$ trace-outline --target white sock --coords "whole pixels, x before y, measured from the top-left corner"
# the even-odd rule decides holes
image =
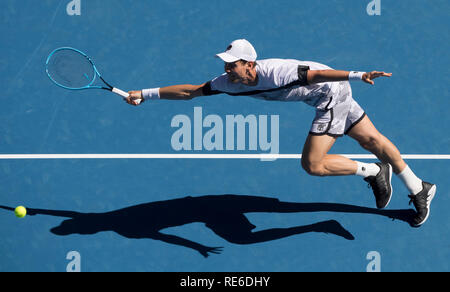
[[[373,163],[364,163],[357,161],[356,160],[357,166],[357,170],[355,174],[359,176],[366,177],[371,176],[375,176],[379,173],[380,169],[380,168],[377,164]]]
[[[398,176],[403,182],[407,188],[410,192],[410,193],[414,195],[418,193],[422,190],[422,180],[417,177],[411,170],[408,165],[407,165],[405,169],[400,173],[399,172]]]

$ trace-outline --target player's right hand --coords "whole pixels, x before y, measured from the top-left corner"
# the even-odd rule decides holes
[[[125,98],[124,97],[124,101],[131,105],[132,105],[136,106],[141,104],[145,101],[142,96],[142,92],[140,91],[129,91],[129,97]]]

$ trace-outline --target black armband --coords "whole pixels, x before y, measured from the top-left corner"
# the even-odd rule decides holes
[[[309,85],[308,81],[307,80],[307,73],[310,69],[310,67],[309,66],[299,65],[298,68],[298,85],[305,86]]]

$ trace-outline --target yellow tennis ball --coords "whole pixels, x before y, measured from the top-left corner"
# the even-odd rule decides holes
[[[20,218],[22,218],[26,216],[27,212],[26,208],[22,206],[17,206],[19,207],[16,207],[15,211],[15,215]]]

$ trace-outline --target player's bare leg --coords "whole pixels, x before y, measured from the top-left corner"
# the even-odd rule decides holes
[[[388,163],[392,166],[395,173],[398,174],[406,168],[406,164],[402,158],[400,153],[396,146],[378,131],[368,117],[366,116],[349,131],[348,135],[357,141],[362,147],[370,152],[376,156],[380,161],[384,163]]]
[[[337,138],[327,135],[313,135],[309,134],[307,138],[304,146],[301,160],[302,166],[307,172],[308,174],[316,176],[328,176],[351,175],[355,174],[357,167],[357,163],[341,155],[327,154],[335,142]]]

